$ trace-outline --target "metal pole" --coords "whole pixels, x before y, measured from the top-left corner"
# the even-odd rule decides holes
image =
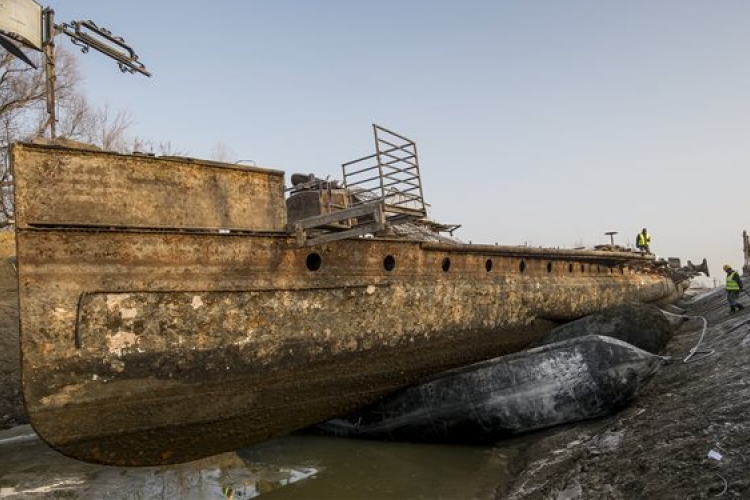
[[[743,232],[743,252],[744,256],[743,275],[747,276],[750,275],[750,237],[745,229]]]
[[[381,156],[381,147],[378,131],[380,127],[373,123],[373,129],[375,141],[376,151],[376,157],[378,166],[378,170],[380,189],[381,198],[385,203],[385,189],[383,181],[383,166]]]
[[[44,38],[43,45],[45,61],[46,85],[46,95],[48,119],[50,130],[50,137],[53,141],[56,137],[56,111],[55,88],[56,79],[55,64],[54,37],[54,10],[48,8],[43,11],[44,17]]]

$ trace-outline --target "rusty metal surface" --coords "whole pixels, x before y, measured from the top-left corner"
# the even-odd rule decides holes
[[[183,159],[165,159],[69,149],[52,146],[14,144],[12,156],[16,172],[16,222],[21,228],[33,225],[49,225],[187,228],[250,229],[261,231],[283,230],[286,223],[282,172]]]
[[[621,303],[658,301],[675,293],[674,283],[665,276],[633,270],[648,260],[629,253],[548,250],[513,247],[438,244],[392,239],[358,238],[298,249],[294,236],[275,230],[284,200],[277,173],[257,170],[242,173],[254,189],[269,185],[271,192],[259,197],[260,215],[254,213],[252,197],[225,196],[239,171],[161,159],[135,158],[101,153],[18,146],[14,150],[18,203],[23,215],[17,233],[23,391],[30,420],[41,437],[62,452],[81,460],[124,465],[146,465],[186,461],[255,443],[358,408],[391,391],[443,370],[518,350],[553,327],[556,321],[569,320]],[[178,198],[177,190],[214,179],[220,187],[194,202],[211,216],[190,216],[191,198]],[[222,202],[229,202],[232,222],[258,231],[207,232],[203,228],[222,214]],[[127,205],[131,200],[164,207],[171,196],[177,197],[171,214],[154,225],[155,212],[142,213]],[[112,177],[95,172],[114,161],[120,168]],[[170,188],[158,171],[161,167],[177,176]],[[94,195],[72,184],[79,173]],[[138,223],[150,228],[169,223],[175,228],[158,230],[130,227]],[[48,199],[60,190],[70,205]],[[110,220],[115,227],[84,228]],[[155,176],[143,186],[142,170]]]
[[[667,278],[599,267],[590,260],[556,258],[550,262],[529,256],[473,253],[426,249],[418,242],[369,239],[348,240],[310,249],[299,249],[287,236],[184,234],[180,233],[35,230],[18,232],[25,398],[31,419],[40,435],[58,449],[84,460],[123,464],[151,464],[192,459],[282,434],[365,404],[381,395],[442,370],[517,350],[552,327],[550,320],[572,319],[621,302],[659,300],[675,288]],[[320,258],[317,270],[307,268],[314,255]],[[395,264],[390,272],[384,265],[389,255]],[[148,437],[148,449],[133,448]]]

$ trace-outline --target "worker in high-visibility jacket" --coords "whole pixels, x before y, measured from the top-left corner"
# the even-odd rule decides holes
[[[734,313],[735,311],[744,309],[743,305],[739,303],[739,297],[740,293],[743,289],[743,284],[737,272],[732,269],[730,265],[724,265],[723,268],[727,275],[726,280],[726,285],[727,297],[730,307],[730,313]]]
[[[636,248],[644,253],[649,254],[650,252],[650,243],[651,239],[648,233],[646,228],[643,228],[641,232],[637,234],[636,243]]]

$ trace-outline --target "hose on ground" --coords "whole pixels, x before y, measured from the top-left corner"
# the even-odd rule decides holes
[[[690,316],[672,313],[662,310],[662,313],[670,316],[682,318],[685,321],[692,319],[701,319],[703,323],[703,326],[700,337],[696,345],[692,348],[687,356],[683,359],[683,363],[693,362],[707,357],[713,355],[715,351],[713,349],[703,350],[698,350],[704,339],[708,324],[707,319],[703,316]]]

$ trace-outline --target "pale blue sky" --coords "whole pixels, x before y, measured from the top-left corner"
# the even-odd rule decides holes
[[[626,243],[644,226],[649,227],[657,255],[699,261],[706,256],[715,275],[723,262],[742,267],[742,230],[750,227],[750,208],[745,191],[750,182],[750,6],[748,0],[535,1],[283,0],[190,2],[133,0],[121,2],[49,0],[59,22],[90,19],[125,39],[155,76],[121,74],[114,63],[96,52],[80,56],[87,92],[93,103],[127,111],[134,120],[133,135],[168,142],[192,156],[207,157],[221,143],[238,159],[284,170],[340,177],[341,163],[373,152],[371,123],[378,123],[417,141],[426,199],[436,220],[464,225],[455,235],[474,242],[566,247],[607,243],[606,231],[620,231],[615,242]]]

